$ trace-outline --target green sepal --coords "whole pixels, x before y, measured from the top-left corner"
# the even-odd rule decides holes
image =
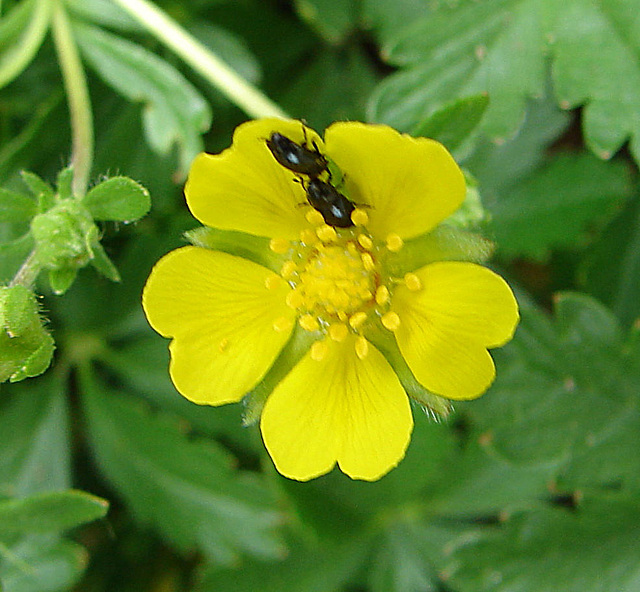
[[[38,210],[42,212],[46,211],[55,205],[55,193],[52,187],[37,175],[29,171],[21,171],[21,177],[23,182],[28,188],[37,200],[38,204]]]
[[[453,409],[451,402],[447,399],[431,392],[419,383],[408,366],[397,345],[394,335],[383,327],[378,321],[368,324],[363,332],[366,337],[385,357],[398,377],[407,395],[421,406],[435,420],[446,418]]]
[[[109,220],[127,222],[135,221],[147,214],[151,206],[149,192],[141,185],[127,177],[120,176],[108,179],[95,186],[82,198],[82,202],[95,220]]]
[[[274,389],[298,363],[310,348],[314,341],[321,337],[320,332],[310,332],[301,328],[297,323],[289,340],[261,382],[244,398],[245,410],[243,421],[245,425],[253,425],[259,420],[264,406],[268,397]]]
[[[8,380],[14,382],[38,375],[45,371],[49,365],[54,351],[54,342],[52,337],[45,329],[39,315],[37,302],[34,294],[22,285],[0,288],[0,319],[2,326],[0,333],[0,383]]]
[[[476,263],[485,263],[493,253],[494,247],[493,243],[480,235],[463,229],[446,224],[441,224],[432,231],[408,241],[398,253],[389,253],[384,263],[390,275],[401,277],[406,273],[414,271],[436,261],[468,261]]]
[[[33,199],[23,194],[0,188],[0,222],[22,222],[30,220],[36,212],[36,204]]]
[[[61,267],[61,268],[49,270],[48,276],[51,289],[57,295],[62,295],[71,287],[77,275],[78,270],[77,267]]]
[[[120,275],[116,267],[106,253],[101,244],[98,242],[93,245],[93,257],[91,260],[91,265],[101,274],[112,281],[119,282],[121,279]]]
[[[235,231],[217,229],[204,226],[185,232],[185,237],[192,245],[224,252],[250,260],[279,274],[285,260],[282,256],[275,253],[269,247],[269,239]]]
[[[464,228],[468,229],[477,228],[488,221],[490,217],[489,213],[484,209],[476,180],[468,171],[464,171],[466,183],[466,193],[465,198],[460,208],[445,220],[444,224],[460,228]]]

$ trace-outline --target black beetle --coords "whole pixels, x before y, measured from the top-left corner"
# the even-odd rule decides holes
[[[344,228],[354,226],[351,215],[355,208],[354,204],[344,195],[341,193],[332,185],[316,178],[309,181],[305,188],[307,200],[311,206],[321,214],[326,224],[330,226]]]
[[[267,146],[278,163],[292,172],[299,174],[307,175],[310,179],[314,179],[327,170],[328,163],[326,158],[320,152],[314,142],[313,149],[297,143],[282,134],[278,132],[272,132],[270,137],[266,141]]]

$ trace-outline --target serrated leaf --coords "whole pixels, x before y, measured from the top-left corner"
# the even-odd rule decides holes
[[[640,500],[623,495],[611,495],[586,500],[573,512],[558,508],[544,508],[514,517],[500,528],[476,533],[475,537],[467,535],[454,551],[451,565],[446,571],[452,586],[461,592],[582,592],[636,592],[640,583],[640,565],[637,560],[640,550]]]
[[[191,84],[174,68],[166,62],[138,45],[94,27],[76,24],[74,28],[82,53],[100,76],[119,93],[131,100],[145,103],[143,115],[145,133],[150,146],[160,154],[167,154],[176,142],[179,147],[182,173],[186,172],[194,157],[203,147],[200,134],[208,129],[212,117],[207,103]]]
[[[602,226],[631,194],[632,189],[630,171],[622,161],[604,163],[588,153],[578,154],[558,154],[545,166],[517,184],[504,190],[495,204],[488,206],[493,216],[496,243],[500,252],[508,257],[521,256],[542,259],[554,248],[574,248],[584,245],[597,228]]]
[[[54,533],[61,532],[98,519],[105,516],[108,508],[108,503],[104,500],[84,492],[73,490],[42,493],[25,498],[0,500],[0,537],[20,535]]]
[[[551,64],[555,95],[559,105],[568,109],[584,104],[583,127],[587,144],[600,157],[607,158],[616,152],[627,138],[631,137],[631,147],[636,159],[640,157],[640,69],[637,57],[640,45],[639,1],[611,0],[603,4],[589,0],[490,0],[479,2],[466,0],[456,3],[444,3],[408,29],[386,48],[385,54],[392,63],[403,66],[405,70],[385,80],[371,106],[375,118],[405,130],[424,117],[425,111],[442,101],[488,91],[492,100],[482,127],[491,137],[504,139],[512,136],[523,121],[527,99],[544,95],[547,64]]]
[[[68,489],[70,485],[69,431],[66,402],[60,377],[49,374],[25,383],[3,387],[0,410],[0,497],[22,497],[41,492]]]
[[[0,188],[0,222],[15,222],[28,221],[36,212],[36,205],[33,199],[19,193]]]
[[[113,177],[100,183],[94,187],[83,197],[82,201],[95,220],[107,220],[127,222],[132,222],[144,216],[149,211],[151,204],[149,193],[144,187],[127,177]]]
[[[151,524],[178,548],[184,551],[199,549],[217,562],[230,563],[241,553],[266,558],[280,557],[283,549],[274,531],[280,520],[269,491],[254,475],[233,469],[231,457],[212,441],[195,440],[180,432],[176,423],[160,416],[151,416],[134,401],[100,387],[88,370],[84,370],[81,381],[92,449],[105,476],[125,499],[140,521]]]
[[[455,151],[479,124],[489,104],[489,98],[487,94],[482,94],[454,101],[433,113],[428,118],[417,125],[412,132],[412,136],[421,136],[431,138],[440,142],[450,151]]]

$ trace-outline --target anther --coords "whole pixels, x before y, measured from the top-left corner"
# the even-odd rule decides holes
[[[341,342],[345,340],[348,335],[349,331],[347,326],[343,323],[334,323],[329,328],[328,333],[332,340],[337,342]]]
[[[368,271],[371,272],[375,270],[375,263],[371,254],[367,252],[364,252],[361,257],[364,268]]]
[[[358,242],[364,249],[369,250],[373,247],[373,243],[372,239],[368,236],[364,234],[359,234],[357,238]]]
[[[291,330],[293,326],[293,320],[287,317],[282,316],[275,320],[273,324],[273,329],[277,332],[286,332]]]
[[[352,315],[349,319],[349,324],[354,330],[358,330],[367,319],[367,314],[363,310]]]
[[[395,331],[399,328],[400,324],[400,318],[398,314],[392,311],[390,311],[381,316],[381,322],[385,328],[391,331]]]
[[[319,330],[320,327],[317,319],[310,314],[304,314],[297,320],[300,326],[307,331],[311,332]]]
[[[280,275],[286,279],[290,278],[297,270],[297,266],[294,262],[289,260],[284,263],[281,269]]]
[[[269,275],[265,280],[265,287],[269,290],[275,290],[279,288],[282,284],[282,277],[275,275]]]
[[[355,343],[355,350],[357,355],[359,359],[363,360],[368,355],[369,351],[369,344],[366,339],[362,336],[357,336]]]
[[[386,304],[389,300],[389,289],[384,285],[382,285],[377,288],[375,296],[376,304],[381,305]]]
[[[369,218],[368,214],[362,209],[356,207],[351,214],[351,219],[355,226],[365,226],[368,224]]]
[[[290,243],[287,239],[279,238],[272,238],[269,244],[269,248],[274,252],[278,254],[284,254],[288,251],[290,247]]]
[[[315,361],[322,361],[326,356],[328,352],[328,346],[325,340],[321,341],[317,341],[313,343],[310,349],[310,354],[311,358]]]
[[[306,213],[305,218],[311,225],[315,227],[320,226],[324,224],[324,220],[320,212],[314,209],[311,209]]]
[[[299,309],[304,303],[304,296],[299,290],[295,289],[288,292],[288,293],[285,299],[285,303],[291,308],[295,310]]]
[[[400,251],[404,243],[403,239],[399,235],[392,233],[387,236],[386,241],[386,246],[388,250],[392,252],[396,252]]]
[[[324,224],[324,225],[317,228],[316,233],[319,239],[324,243],[334,242],[337,238],[337,234],[334,228],[328,225]]]
[[[300,238],[301,242],[305,245],[311,245],[315,244],[318,240],[316,234],[312,229],[307,228],[300,231]]]
[[[422,283],[420,279],[416,274],[412,273],[407,273],[404,277],[404,282],[407,288],[411,291],[419,291],[422,287]]]

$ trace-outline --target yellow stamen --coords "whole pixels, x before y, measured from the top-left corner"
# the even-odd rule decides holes
[[[416,274],[412,273],[407,273],[404,277],[404,281],[407,288],[411,291],[419,291],[422,287],[422,283],[420,279]]]
[[[312,229],[307,228],[300,231],[300,239],[303,244],[307,245],[311,245],[315,244],[318,240],[316,234]]]
[[[298,289],[294,289],[289,292],[285,298],[285,302],[289,307],[293,309],[297,309],[301,307],[304,303],[304,297],[302,293]]]
[[[266,278],[265,283],[265,287],[269,290],[275,290],[279,288],[282,284],[282,277],[275,275],[271,275]]]
[[[386,304],[389,300],[389,289],[384,285],[382,285],[377,288],[375,296],[376,304],[381,305]]]
[[[357,336],[355,343],[355,350],[357,355],[359,359],[363,360],[368,355],[369,349],[369,344],[366,339],[362,336]]]
[[[367,250],[371,250],[373,243],[372,239],[368,236],[364,234],[359,234],[357,238],[358,242],[363,248]]]
[[[385,328],[391,331],[395,331],[399,328],[400,324],[400,318],[398,314],[392,311],[385,313],[381,318],[382,323]]]
[[[275,320],[273,324],[273,329],[277,332],[286,332],[292,329],[293,325],[293,320],[289,318],[283,316]]]
[[[344,341],[348,335],[349,331],[347,326],[342,323],[337,323],[330,326],[328,332],[329,336],[335,341],[340,342]]]
[[[371,272],[375,270],[375,263],[371,254],[367,252],[362,254],[362,262],[364,267],[367,271]]]
[[[349,319],[349,324],[354,330],[358,330],[367,319],[367,314],[363,310],[352,315]]]
[[[303,314],[298,320],[300,326],[307,331],[311,332],[319,330],[320,327],[317,319],[310,314]]]
[[[365,226],[368,224],[369,218],[367,213],[363,209],[359,208],[355,208],[351,215],[351,219],[355,226]]]
[[[218,348],[220,353],[221,353],[225,352],[228,348],[229,344],[229,340],[227,338],[223,338],[219,343]]]
[[[291,278],[297,270],[297,265],[293,261],[289,260],[284,263],[281,269],[280,275],[284,278],[287,279]]]
[[[270,241],[269,246],[272,251],[278,254],[284,254],[288,251],[290,247],[290,243],[287,239],[279,238],[272,238]]]
[[[310,209],[306,214],[305,217],[308,222],[313,226],[320,226],[324,224],[324,220],[320,212],[314,209]]]
[[[315,361],[322,361],[326,356],[328,352],[328,344],[324,341],[317,341],[312,344],[310,350],[310,354],[311,358]]]
[[[402,238],[398,235],[394,233],[387,235],[386,242],[386,246],[388,250],[392,252],[396,252],[400,251],[404,243]]]
[[[316,233],[319,239],[324,243],[329,243],[333,242],[337,239],[337,235],[335,229],[326,224],[317,228]]]

